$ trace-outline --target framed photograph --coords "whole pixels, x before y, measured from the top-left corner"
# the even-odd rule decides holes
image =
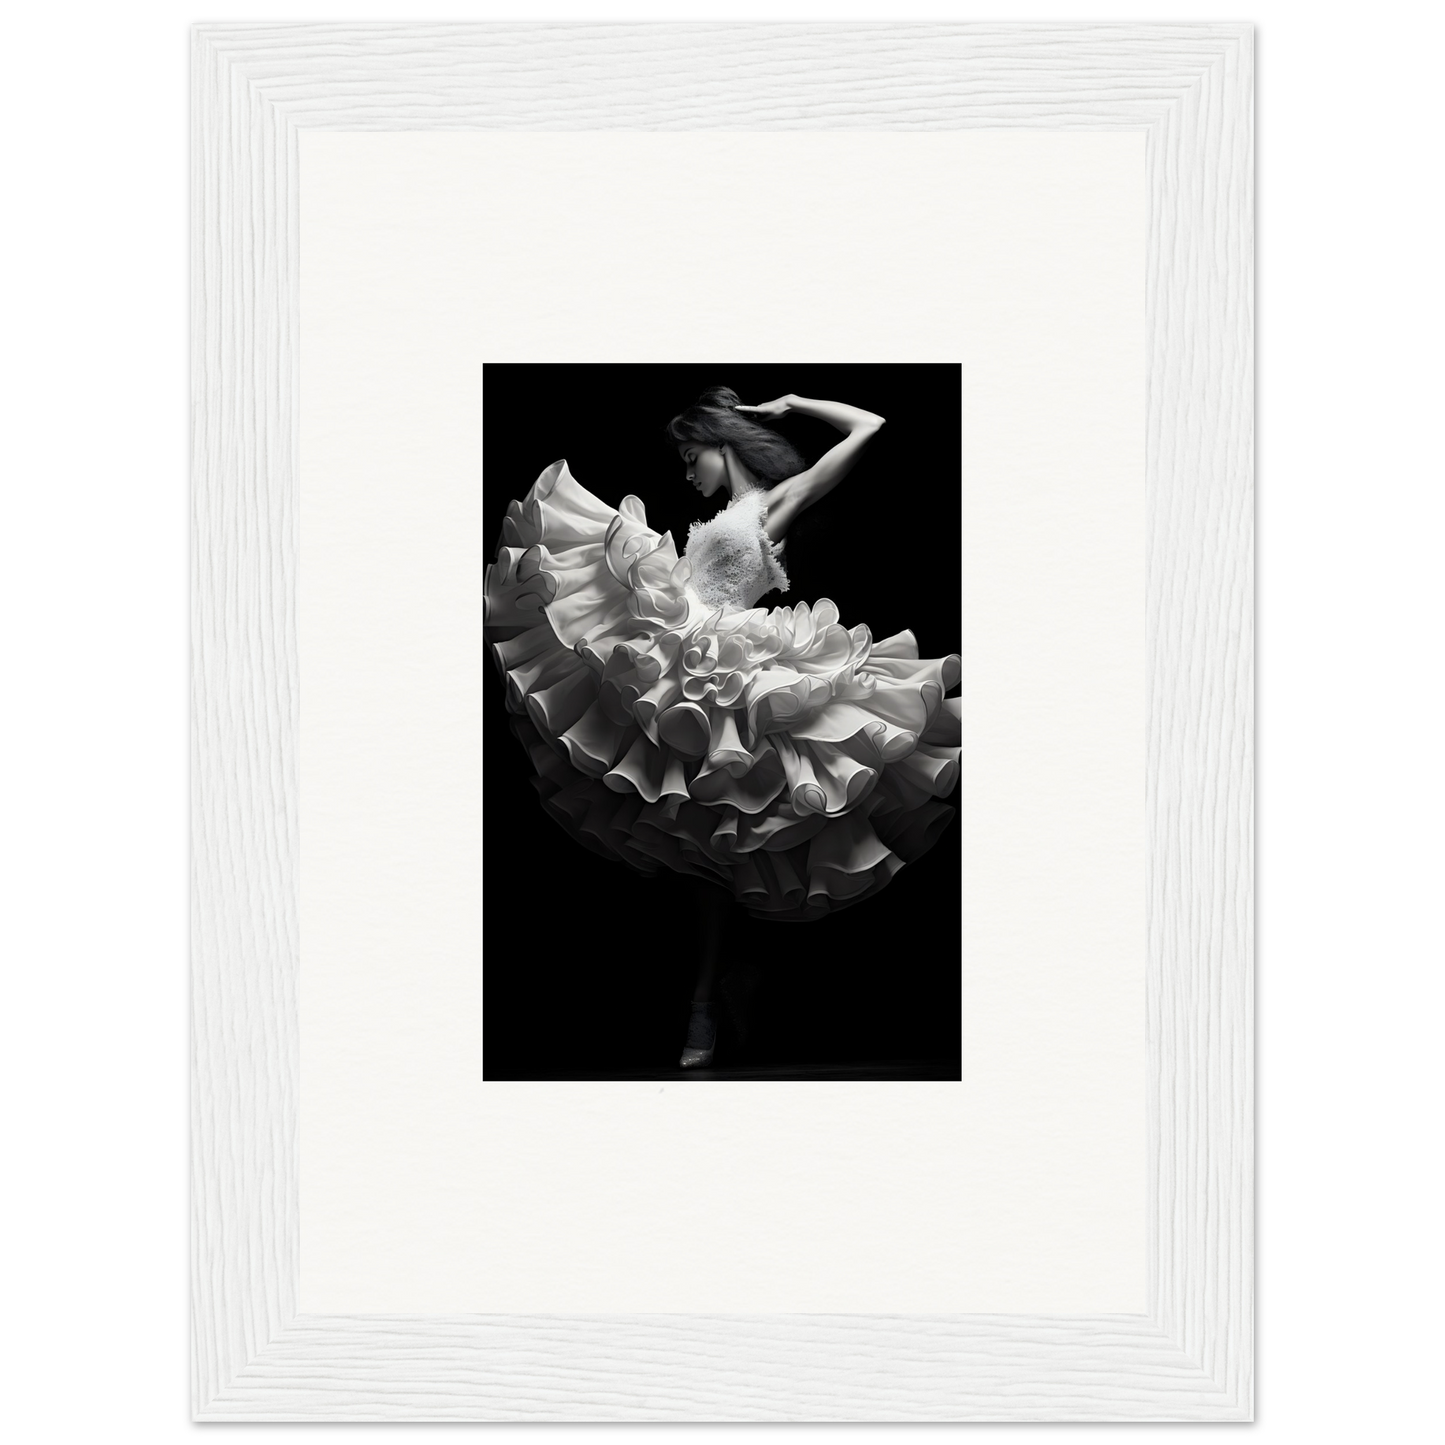
[[[1245,25],[513,24],[203,25],[193,31],[193,1415],[200,1420],[1250,1420],[1253,1411],[1252,846],[1252,31]]]
[[[961,365],[483,364],[483,517],[507,537],[487,583],[489,653],[483,713],[483,1070],[485,1079],[675,1078],[690,1027],[697,1035],[686,1065],[697,1078],[961,1079],[961,863],[952,797],[958,777],[961,564]],[[777,496],[762,524],[787,524],[779,542],[746,537],[759,606],[723,608],[734,542],[711,564],[702,549],[748,500]],[[927,516],[935,539],[911,567],[887,549],[871,560],[858,548],[860,519],[897,509],[896,477]],[[583,919],[633,921],[519,947],[562,896]],[[766,422],[713,397],[718,373],[783,414]],[[567,523],[554,516],[568,494],[637,499],[625,518],[599,500]],[[685,515],[696,490],[718,520],[658,533],[644,519]],[[531,522],[511,493],[540,472],[549,491]],[[788,517],[785,498],[808,485],[827,490]],[[623,564],[622,547],[648,548]]]

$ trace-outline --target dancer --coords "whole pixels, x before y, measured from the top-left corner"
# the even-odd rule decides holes
[[[586,848],[650,874],[665,868],[703,881],[698,969],[681,1068],[710,1065],[716,1045],[715,981],[721,912],[731,902],[762,919],[806,922],[871,897],[934,844],[954,812],[944,802],[959,778],[960,731],[958,655],[923,660],[911,630],[875,642],[865,624],[845,629],[831,600],[762,609],[759,599],[789,586],[783,556],[791,521],[828,494],[857,464],[885,419],[852,406],[791,395],[748,406],[728,387],[714,387],[665,425],[690,483],[704,498],[727,493],[726,507],[691,527],[683,554],[647,525],[642,503],[629,495],[614,509],[580,486],[561,459],[545,469],[523,499],[509,503],[498,552],[484,583],[486,639],[505,680],[514,730],[530,754],[544,808]],[[796,411],[831,423],[844,437],[810,466],[769,423]]]

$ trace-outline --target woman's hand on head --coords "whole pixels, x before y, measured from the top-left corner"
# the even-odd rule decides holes
[[[793,410],[793,395],[789,394],[759,405],[746,405],[739,403],[733,408],[736,412],[750,414],[762,419],[769,420],[780,418]]]

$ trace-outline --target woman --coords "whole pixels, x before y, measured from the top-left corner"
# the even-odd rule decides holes
[[[664,867],[719,886],[702,889],[698,968],[682,1068],[710,1064],[717,1039],[713,995],[722,912],[730,898],[757,917],[787,921],[812,920],[871,896],[931,846],[953,813],[941,801],[957,784],[959,705],[943,696],[959,681],[959,658],[921,659],[911,631],[875,643],[865,625],[843,628],[831,600],[760,609],[759,598],[789,586],[781,555],[790,523],[851,472],[885,420],[859,408],[790,395],[753,407],[719,386],[666,425],[690,483],[706,498],[727,491],[727,507],[692,528],[680,558],[671,538],[648,529],[642,504],[630,495],[614,510],[577,484],[562,460],[545,469],[523,501],[509,504],[497,557],[486,576],[486,633],[494,658],[505,675],[514,729],[532,757],[544,806],[575,838],[594,851],[651,874]],[[828,421],[845,435],[810,468],[768,423],[794,411]]]

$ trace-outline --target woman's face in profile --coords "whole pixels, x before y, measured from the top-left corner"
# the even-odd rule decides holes
[[[695,442],[686,442],[679,446],[679,454],[684,462],[688,482],[705,497],[710,497],[725,484],[726,470],[721,451],[716,446]]]

